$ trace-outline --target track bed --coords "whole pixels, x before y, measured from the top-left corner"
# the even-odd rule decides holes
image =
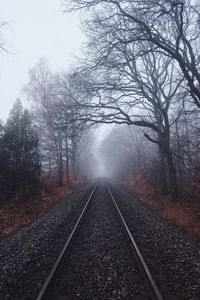
[[[55,285],[56,292],[52,299],[131,299],[136,296],[141,296],[147,299],[148,295],[145,285],[144,280],[141,275],[138,266],[127,238],[115,210],[105,185],[101,184],[97,189],[94,199],[93,199],[79,231],[75,239],[71,250],[69,256],[63,264],[60,275],[57,279]]]

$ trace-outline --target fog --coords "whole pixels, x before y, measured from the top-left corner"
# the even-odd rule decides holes
[[[147,140],[145,140],[142,130],[137,128],[134,126],[122,125],[118,126],[114,125],[110,126],[110,125],[104,126],[99,127],[95,132],[92,148],[94,163],[90,168],[91,176],[94,179],[102,177],[111,179],[116,180],[125,180],[133,176],[136,176],[142,170],[148,169],[150,162],[154,159],[156,159],[157,151],[155,145],[149,144]],[[89,170],[87,165],[87,171]]]
[[[123,254],[126,247],[110,199],[111,193],[106,187],[107,181],[119,207],[133,234],[142,239],[140,246],[146,248],[144,253],[156,271],[160,270],[162,276],[155,274],[162,291],[186,299],[200,299],[199,276],[199,262],[194,250],[194,244],[183,234],[187,233],[196,238],[200,237],[200,43],[200,0],[143,0],[0,0],[0,221],[0,238],[10,235],[3,245],[6,259],[3,263],[2,281],[0,288],[6,299],[16,295],[17,299],[30,299],[36,293],[48,271],[50,259],[55,257],[66,236],[63,230],[69,229],[83,206],[83,210],[76,225],[84,227],[79,236],[77,227],[72,230],[76,244],[69,256],[74,258],[72,264],[75,271],[68,276],[66,272],[59,288],[56,277],[66,270],[61,265],[65,258],[59,264],[59,270],[53,278],[54,284],[45,292],[43,287],[38,298],[46,298],[53,290],[52,299],[56,298],[57,290],[61,300],[65,295],[66,280],[69,279],[69,290],[75,295],[74,299],[92,297],[101,299],[142,297],[147,292],[161,299],[155,281],[153,290],[146,289],[135,265],[130,268],[131,256]],[[159,266],[154,266],[152,248],[155,253],[155,261],[162,251],[164,255],[158,260]],[[43,234],[45,243],[53,252],[49,257],[45,253]],[[25,226],[22,233],[12,238],[11,234]],[[129,291],[126,278],[126,274],[133,283]],[[16,294],[18,276],[21,281]],[[82,292],[85,282],[89,286]],[[81,272],[80,280],[74,280]],[[79,248],[83,238],[83,249]],[[177,232],[174,223],[180,227]],[[23,248],[22,255],[17,252]],[[105,267],[100,266],[102,260]],[[35,219],[35,224],[29,224]],[[14,262],[16,253],[16,267]],[[40,269],[41,273],[35,274]]]
[[[0,105],[0,119],[6,120],[12,105],[18,96],[23,100],[24,105],[27,105],[21,93],[22,88],[29,79],[28,70],[36,65],[37,61],[43,56],[48,60],[49,64],[53,71],[68,70],[74,63],[74,57],[80,55],[80,51],[81,45],[85,39],[85,35],[80,28],[80,21],[79,14],[74,15],[64,14],[61,1],[55,0],[21,0],[17,1],[13,0],[0,0],[0,7],[1,14],[0,18],[1,22],[6,22],[7,24],[1,28],[1,41],[8,52],[0,51],[0,92],[1,96]]]
[[[195,198],[198,194],[198,185],[200,153],[199,132],[200,84],[199,53],[200,43],[199,20],[199,6],[194,11],[189,0],[184,2],[179,19],[171,1],[165,1],[166,14],[158,14],[161,8],[159,1],[153,1],[152,8],[147,1],[123,1],[119,3],[99,1],[59,1],[55,0],[9,1],[0,1],[1,21],[8,23],[0,27],[1,51],[0,91],[1,97],[0,124],[1,156],[4,174],[16,174],[15,168],[9,169],[13,161],[13,147],[18,160],[18,148],[26,141],[35,147],[37,166],[40,177],[36,182],[52,177],[60,187],[71,179],[87,181],[102,176],[114,179],[147,182],[165,196],[170,194],[175,200],[181,192]],[[196,186],[192,191],[179,189],[183,186]],[[12,145],[13,141],[17,143],[19,134],[22,139],[21,144]],[[25,147],[21,147],[21,157],[25,157],[24,151]],[[30,165],[36,163],[30,156]],[[20,166],[23,170],[24,161]],[[29,131],[29,136],[23,134]],[[7,176],[4,181],[9,182]],[[11,116],[7,119],[10,110]],[[28,111],[24,110],[27,105]]]

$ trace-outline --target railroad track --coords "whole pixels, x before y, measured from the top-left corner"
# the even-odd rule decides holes
[[[101,211],[109,200],[104,201],[105,192],[108,194],[105,196],[111,200],[112,206],[107,207],[107,219],[110,217],[114,223],[114,227],[119,226],[116,222],[120,223],[120,227],[123,227],[127,239],[126,240],[132,249],[123,255],[130,257],[130,266],[132,263],[132,259],[136,260],[141,277],[139,280],[145,282],[145,295],[144,299],[162,300],[164,299],[137,245],[132,235],[120,210],[108,184],[105,183],[103,193],[102,188],[98,186],[103,184],[96,184],[93,188],[81,213],[75,225],[52,269],[36,300],[65,299],[73,299],[67,292],[66,297],[59,295],[59,290],[58,286],[60,281],[62,281],[62,276],[66,276],[64,281],[67,285],[67,276],[63,273],[62,269],[68,269],[67,261],[73,260],[74,254],[70,257],[73,247],[79,249],[80,253],[80,247],[84,244],[84,240],[77,246],[73,244],[78,243],[81,238],[80,232],[84,227],[91,226],[89,227],[88,239],[92,239],[92,230],[91,224],[97,222],[104,222],[104,215]],[[101,217],[94,217],[88,216],[91,205],[96,201],[96,206],[101,205],[100,209]],[[89,299],[93,299],[91,296],[82,296],[81,291],[76,294],[77,298],[88,300]],[[115,217],[117,211],[118,221],[112,215],[109,211],[113,209],[113,205],[115,209]],[[98,187],[101,193],[101,198],[97,199],[98,195]],[[123,295],[121,296],[114,298],[111,299],[124,299]],[[112,229],[113,225],[108,230],[113,237]],[[78,261],[80,254],[75,258],[75,265]],[[120,249],[122,242],[115,245]],[[75,268],[73,264],[71,271],[72,274]],[[93,298],[95,299],[104,299],[97,296]],[[116,257],[119,250],[115,249]],[[86,224],[88,218],[91,219],[88,224]],[[103,254],[103,258],[107,258],[107,255]],[[103,232],[100,232],[100,239]],[[89,260],[86,266],[91,263]],[[82,236],[84,236],[85,232],[82,232]],[[126,251],[126,249],[121,249],[121,251]],[[81,269],[81,264],[77,267]],[[119,235],[116,240],[121,238]],[[135,273],[136,272],[135,267],[133,267]],[[92,213],[92,207],[91,209],[90,216]],[[120,232],[118,228],[116,232]],[[125,266],[125,270],[129,267]],[[73,282],[77,279],[73,278]],[[107,226],[110,226],[109,221]],[[90,255],[87,257],[90,260]],[[101,275],[96,276],[101,278]],[[106,253],[109,252],[105,249]],[[129,264],[129,261],[125,263]],[[88,288],[83,286],[82,288]],[[128,296],[130,297],[130,291]],[[132,298],[125,298],[126,299],[130,299]],[[100,252],[104,250],[101,249]],[[102,239],[100,247],[102,243]],[[84,277],[83,273],[82,277]]]

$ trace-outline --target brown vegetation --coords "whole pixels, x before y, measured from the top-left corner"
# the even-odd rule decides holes
[[[42,197],[34,199],[31,201],[23,202],[15,204],[13,203],[8,203],[0,209],[0,240],[12,234],[24,226],[31,223],[50,208],[56,204],[63,200],[64,197],[68,195],[78,187],[79,187],[84,183],[79,179],[75,181],[70,178],[70,183],[68,186],[64,180],[64,184],[62,187],[58,187],[54,179],[45,177],[43,179],[44,186],[43,193]]]
[[[140,200],[144,203],[150,208],[158,215],[168,221],[176,225],[187,234],[196,239],[200,239],[200,206],[199,202],[194,202],[183,200],[175,203],[171,200],[169,196],[161,196],[157,190],[153,186],[148,179],[141,176],[138,176],[133,179],[132,178],[122,184],[129,187],[131,191],[134,191]]]

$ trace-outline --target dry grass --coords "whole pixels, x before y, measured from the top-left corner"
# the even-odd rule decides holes
[[[164,197],[159,196],[159,194],[147,180],[140,177],[128,180],[128,182],[121,182],[127,186],[138,195],[139,199],[152,209],[161,217],[178,226],[182,230],[189,235],[195,239],[200,239],[200,203],[187,203],[186,201],[182,202],[180,200],[176,203],[172,202],[170,198],[166,196]]]
[[[0,209],[0,240],[12,234],[24,226],[32,222],[49,209],[49,208],[62,201],[63,198],[68,195],[74,190],[78,187],[82,185],[82,181],[77,181],[72,183],[68,187],[64,186],[59,188],[54,185],[52,190],[51,188],[51,193],[47,193],[41,198],[30,201],[24,203],[20,203],[16,205],[11,204],[7,205]]]

